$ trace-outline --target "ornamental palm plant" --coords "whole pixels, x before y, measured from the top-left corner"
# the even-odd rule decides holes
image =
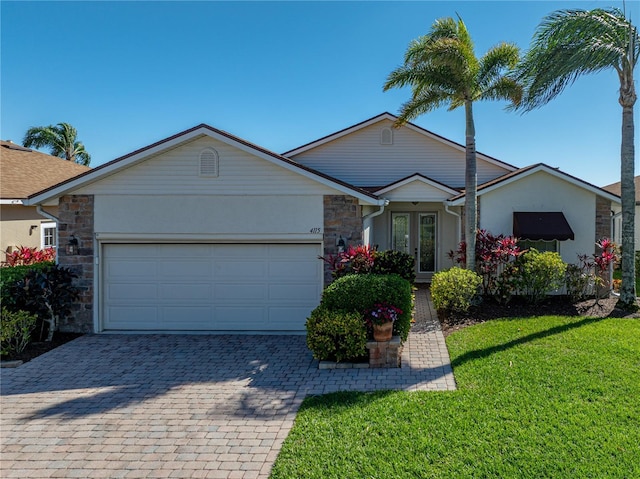
[[[402,105],[396,126],[400,126],[423,114],[448,104],[449,112],[464,105],[466,126],[465,209],[465,235],[468,246],[466,253],[466,268],[475,270],[475,248],[477,224],[477,179],[475,129],[473,113],[473,103],[482,100],[507,100],[516,105],[521,100],[522,89],[514,79],[506,74],[519,61],[519,48],[513,44],[503,43],[493,47],[481,58],[475,56],[473,42],[462,19],[455,20],[451,17],[439,19],[433,24],[429,33],[411,42],[405,54],[404,64],[390,73],[384,86],[384,92],[392,88],[410,86],[412,90],[412,98]]]
[[[83,165],[88,166],[91,159],[83,144],[77,140],[77,132],[75,128],[67,123],[58,123],[57,125],[53,125],[38,127],[32,127],[27,131],[23,140],[23,146],[28,147],[42,148],[45,147],[50,147],[50,154]]]
[[[518,68],[516,79],[524,84],[525,93],[519,109],[526,112],[544,105],[554,98],[581,75],[614,69],[620,79],[619,102],[622,109],[621,171],[622,225],[622,283],[619,305],[627,309],[636,309],[634,246],[635,200],[634,169],[634,106],[636,99],[633,72],[640,54],[640,41],[637,28],[627,19],[621,10],[614,8],[599,8],[591,10],[562,10],[554,12],[544,18],[538,27],[529,50]]]

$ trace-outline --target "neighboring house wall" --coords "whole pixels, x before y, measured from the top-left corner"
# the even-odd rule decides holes
[[[2,252],[6,252],[10,248],[15,249],[21,246],[42,248],[42,225],[51,223],[51,220],[45,218],[37,213],[36,207],[31,207],[20,205],[0,205],[0,216],[1,220],[0,231],[0,247]],[[53,207],[46,207],[46,211],[54,215],[57,215],[57,208]],[[4,255],[1,255],[0,261],[4,261]]]
[[[383,120],[355,132],[292,157],[295,161],[357,186],[383,186],[418,172],[453,188],[464,187],[465,157],[464,149],[459,150],[440,141],[408,128],[394,129],[391,120]],[[508,169],[477,158],[478,183],[482,183],[507,173]],[[389,145],[381,144],[381,131],[390,127],[393,135],[393,142]]]
[[[560,241],[560,254],[565,262],[576,263],[578,254],[590,254],[594,253],[596,232],[595,224],[596,210],[596,198],[595,194],[543,171],[539,171],[489,192],[482,194],[482,218],[479,226],[494,234],[513,235],[513,212],[562,211],[575,235],[575,240]]]

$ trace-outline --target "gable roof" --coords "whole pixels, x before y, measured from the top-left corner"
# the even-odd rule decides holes
[[[346,128],[283,153],[283,156],[292,157],[355,132],[370,126],[381,121],[388,120],[395,123],[399,117],[388,112],[384,112],[369,119]],[[464,152],[466,149],[464,145],[457,143],[421,127],[408,121],[403,127],[404,127],[440,142],[459,151]],[[517,167],[479,152],[476,152],[478,158],[506,169],[512,171],[517,169]]]
[[[52,199],[116,173],[184,143],[203,136],[207,136],[223,142],[263,159],[343,192],[372,204],[382,204],[382,200],[372,193],[349,184],[297,163],[283,156],[258,146],[224,131],[215,128],[203,123],[108,162],[78,176],[51,186],[28,197],[27,204],[36,204],[48,201]]]
[[[13,143],[9,141],[0,141],[0,198],[10,200],[22,200],[35,193],[44,189],[90,170],[90,168],[67,160],[46,154]]]
[[[618,182],[602,187],[605,190],[618,196],[621,196],[621,182]],[[640,203],[640,176],[636,176],[634,179],[635,187],[635,199],[637,204]]]
[[[619,196],[613,194],[603,189],[562,171],[557,168],[552,167],[543,163],[538,163],[519,169],[478,186],[477,191],[478,196],[489,192],[540,171],[544,171],[558,178],[565,180],[574,185],[585,189],[599,196],[604,197],[616,203],[620,202]],[[465,192],[463,192],[448,200],[453,206],[464,205],[465,196]]]
[[[419,173],[415,173],[382,187],[378,188],[374,191],[377,195],[387,193],[415,181],[417,181],[433,187],[446,193],[453,195],[457,195],[459,191],[451,188],[444,184]]]

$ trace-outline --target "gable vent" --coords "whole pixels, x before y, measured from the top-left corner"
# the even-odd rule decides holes
[[[392,145],[393,143],[393,131],[389,128],[383,128],[380,133],[380,144],[383,145]]]
[[[219,173],[219,157],[217,151],[211,148],[207,148],[200,153],[200,170],[199,175],[205,177],[218,177]]]

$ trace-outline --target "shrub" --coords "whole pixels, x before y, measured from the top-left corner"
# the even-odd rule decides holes
[[[78,296],[79,290],[72,283],[76,275],[66,268],[53,265],[38,269],[32,269],[21,279],[9,287],[9,292],[13,299],[13,310],[24,310],[34,314],[42,321],[48,325],[48,333],[46,341],[51,341],[54,332],[57,328],[59,318],[70,314],[70,307]]]
[[[15,298],[11,293],[10,288],[16,283],[24,278],[31,270],[41,270],[54,264],[53,262],[41,262],[26,266],[4,267],[0,268],[0,300],[1,304],[11,310],[18,310],[15,306]]]
[[[36,316],[25,311],[18,311],[14,312],[2,307],[1,311],[0,330],[0,355],[7,356],[22,352],[29,343],[31,338],[31,334],[36,324]]]
[[[549,293],[563,286],[565,279],[566,264],[562,260],[560,256],[557,252],[540,252],[534,248],[531,249],[519,257],[517,264],[519,273],[518,284],[520,292],[527,297],[528,301],[534,303],[538,303]]]
[[[479,275],[472,271],[458,267],[453,267],[448,270],[442,271],[433,275],[431,285],[431,296],[435,309],[446,313],[453,312],[466,312],[470,307],[474,299],[479,295],[482,284],[482,279]]]
[[[50,247],[40,250],[36,247],[29,247],[22,246],[10,253],[5,253],[6,257],[5,261],[8,266],[26,266],[43,262],[51,262],[55,260],[56,253],[55,249]]]
[[[368,274],[366,275],[348,275],[336,280],[326,288],[323,294],[321,304],[331,310],[339,310],[356,312],[361,315],[378,303],[385,303],[399,308],[402,312],[394,323],[394,334],[400,336],[402,341],[406,341],[411,326],[412,302],[411,283],[397,275],[386,275]]]
[[[396,274],[413,284],[415,281],[415,258],[408,254],[400,251],[390,250],[379,252],[375,252],[372,273],[379,274]]]
[[[320,360],[332,360],[339,361],[356,358],[366,355],[367,330],[361,314],[354,312],[330,310],[321,305],[313,310],[306,323],[307,335],[307,344],[314,357]]]
[[[318,257],[328,264],[332,272],[333,278],[338,278],[350,274],[365,274],[371,272],[374,262],[374,255],[375,251],[366,245],[360,245],[355,247],[349,246],[347,250],[338,254],[325,257]]]

